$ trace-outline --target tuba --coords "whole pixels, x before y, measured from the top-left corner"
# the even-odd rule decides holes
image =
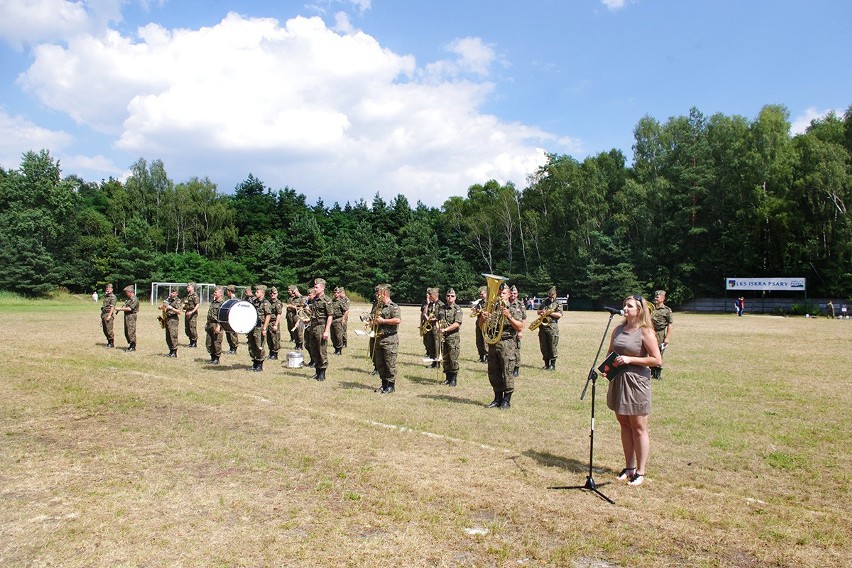
[[[487,317],[483,320],[479,324],[483,334],[483,338],[486,343],[490,345],[496,344],[500,340],[506,319],[503,315],[503,310],[507,305],[500,295],[500,284],[508,278],[490,274],[481,274],[486,278],[487,284],[487,295],[482,311],[487,313]]]

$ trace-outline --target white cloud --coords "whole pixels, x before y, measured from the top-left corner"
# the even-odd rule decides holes
[[[0,166],[13,170],[18,168],[23,154],[31,150],[37,152],[43,149],[48,149],[52,154],[68,146],[71,142],[71,136],[66,132],[50,130],[40,127],[23,117],[9,115],[4,109],[0,108]]]
[[[295,17],[281,24],[275,19],[248,18],[232,13],[214,26],[198,29],[167,29],[153,23],[139,29],[135,38],[113,31],[73,36],[66,45],[40,45],[33,51],[34,61],[17,82],[45,105],[113,138],[119,150],[148,159],[162,158],[170,175],[177,180],[207,175],[227,191],[251,172],[272,188],[288,186],[327,203],[400,193],[436,206],[452,195],[464,194],[470,185],[493,179],[523,184],[527,174],[544,161],[543,143],[575,143],[522,124],[508,124],[479,110],[495,88],[488,78],[496,53],[479,38],[461,38],[447,47],[453,58],[418,67],[413,57],[394,53],[363,32],[353,31],[346,19],[344,32],[329,29],[320,18]]]
[[[814,107],[809,107],[801,114],[794,119],[791,124],[790,131],[791,135],[793,136],[804,133],[814,120],[825,118],[829,113],[833,112],[839,116],[843,116],[844,110],[830,109],[819,110]]]
[[[623,8],[626,4],[626,0],[601,0],[602,4],[607,7],[607,9],[614,12]]]
[[[47,41],[63,40],[78,34],[93,33],[103,30],[110,21],[116,22],[121,20],[120,4],[122,0],[0,0],[0,37],[16,48]]]

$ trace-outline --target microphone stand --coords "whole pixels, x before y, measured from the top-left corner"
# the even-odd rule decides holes
[[[590,436],[590,445],[588,474],[584,485],[578,486],[564,486],[550,487],[550,489],[575,489],[592,491],[600,497],[611,504],[616,503],[597,488],[610,483],[608,482],[597,484],[593,477],[594,443],[595,411],[596,381],[598,377],[596,370],[597,361],[599,357],[610,326],[613,318],[616,314],[615,310],[612,310],[600,343],[593,363],[591,367],[584,387],[580,397],[581,402],[584,398],[590,382],[592,386],[591,405]]]

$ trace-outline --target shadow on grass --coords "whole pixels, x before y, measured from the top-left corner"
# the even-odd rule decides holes
[[[461,404],[484,407],[486,403],[483,403],[482,401],[464,398],[448,395],[427,395],[418,395],[418,398],[422,398],[426,399],[457,404]]]
[[[336,384],[337,388],[349,390],[368,390],[373,391],[380,385],[372,385],[361,383],[349,381],[344,381]]]
[[[588,472],[588,461],[581,461],[573,458],[569,458],[552,454],[548,452],[541,452],[533,450],[527,450],[521,454],[532,459],[545,466],[558,467],[579,474]],[[612,472],[607,468],[596,467],[592,470],[596,473],[601,473]]]

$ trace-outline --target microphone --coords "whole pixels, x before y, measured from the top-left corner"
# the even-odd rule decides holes
[[[624,311],[622,309],[618,309],[610,307],[604,307],[603,309],[611,314],[616,315],[624,315]]]

